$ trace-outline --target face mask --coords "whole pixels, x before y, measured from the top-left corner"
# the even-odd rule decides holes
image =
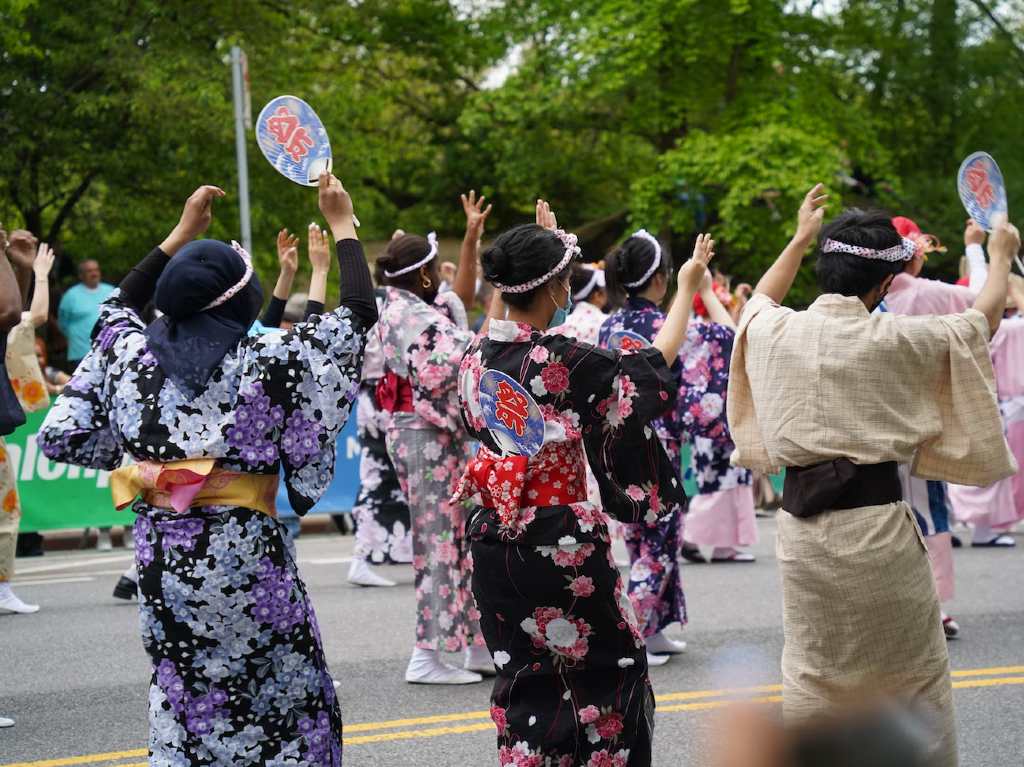
[[[571,294],[567,288],[567,297],[565,307],[559,307],[549,289],[549,296],[556,307],[556,309],[549,322],[548,328],[558,327],[566,322],[572,307]]]

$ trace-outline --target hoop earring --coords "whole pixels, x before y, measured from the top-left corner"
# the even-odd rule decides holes
[[[421,285],[423,289],[428,289],[432,287],[432,282],[429,278],[425,276],[421,276]]]

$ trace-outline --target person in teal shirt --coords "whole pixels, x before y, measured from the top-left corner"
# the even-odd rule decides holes
[[[96,260],[86,260],[79,265],[79,275],[80,283],[67,290],[59,303],[58,322],[60,329],[68,341],[67,372],[71,374],[90,349],[92,331],[98,317],[100,304],[108,297],[114,289],[112,285],[102,282],[100,266]]]

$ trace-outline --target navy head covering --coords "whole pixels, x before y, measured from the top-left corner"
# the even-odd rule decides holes
[[[156,308],[164,315],[146,329],[147,345],[165,375],[181,389],[195,397],[202,392],[213,372],[221,363],[226,354],[237,346],[258,316],[264,295],[248,254],[238,243],[227,244],[216,240],[199,240],[188,244],[171,259],[157,282],[154,299]]]

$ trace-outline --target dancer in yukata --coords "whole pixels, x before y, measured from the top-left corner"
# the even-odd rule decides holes
[[[628,593],[647,641],[650,665],[663,665],[673,655],[684,651],[687,643],[667,637],[663,631],[673,623],[685,625],[688,618],[681,574],[681,558],[683,554],[683,517],[686,507],[686,499],[656,521],[646,520],[622,527],[631,565]],[[625,305],[605,320],[599,335],[599,345],[605,348],[638,349],[649,345],[663,326],[666,317],[658,306],[668,290],[668,264],[663,257],[661,245],[654,236],[641,229],[628,238],[608,259],[606,273],[610,292],[627,294]],[[663,413],[652,425],[677,472],[681,474],[681,452],[687,436],[678,406]],[[681,379],[682,361],[681,357],[670,366],[680,392],[684,385]],[[687,558],[703,562],[703,556],[694,545]]]
[[[482,673],[494,673],[479,627],[479,614],[468,585],[472,566],[464,534],[464,508],[449,501],[454,485],[471,456],[472,446],[458,415],[457,376],[463,353],[474,337],[467,324],[465,302],[472,300],[475,289],[478,244],[489,210],[472,194],[463,200],[468,225],[451,291],[439,292],[438,243],[433,233],[427,238],[403,233],[392,240],[376,264],[378,282],[387,286],[383,309],[375,333],[379,333],[385,371],[377,390],[377,402],[390,415],[386,446],[410,508],[417,608],[416,639],[405,677],[409,683],[438,684],[466,684],[482,681]],[[462,669],[442,661],[441,651],[465,653]]]
[[[131,271],[101,309],[92,347],[37,434],[41,451],[52,460],[110,471],[115,505],[134,509],[142,636],[154,670],[149,697],[151,763],[159,764],[291,763],[297,765],[341,765],[342,720],[313,609],[273,504],[282,469],[291,506],[301,515],[313,506],[333,479],[336,437],[347,420],[358,383],[365,333],[377,319],[369,271],[353,225],[351,200],[337,179],[324,173],[319,182],[320,207],[333,232],[340,272],[339,308],[298,323],[288,332],[248,336],[263,299],[249,256],[238,244],[194,239],[209,227],[213,199],[225,193],[204,185],[188,199],[180,221],[168,237]],[[147,328],[139,314],[152,297],[163,316]],[[126,454],[134,463],[121,468]]]
[[[538,225],[521,225],[500,235],[481,259],[486,279],[499,291],[484,333],[464,356],[459,389],[464,420],[482,448],[466,470],[455,499],[480,499],[468,523],[474,560],[473,589],[483,616],[481,624],[498,673],[492,694],[491,716],[498,730],[499,763],[600,767],[650,766],[654,700],[648,676],[644,640],[611,553],[604,514],[632,523],[671,516],[683,501],[682,480],[649,424],[676,400],[678,384],[666,361],[675,360],[684,337],[689,305],[710,258],[712,242],[702,236],[692,259],[679,270],[679,291],[663,327],[649,347],[631,352],[610,351],[544,331],[562,322],[570,294],[569,266],[578,250],[573,236],[560,231],[545,204],[539,204]],[[584,468],[589,463],[600,485],[604,513],[587,501]]]

